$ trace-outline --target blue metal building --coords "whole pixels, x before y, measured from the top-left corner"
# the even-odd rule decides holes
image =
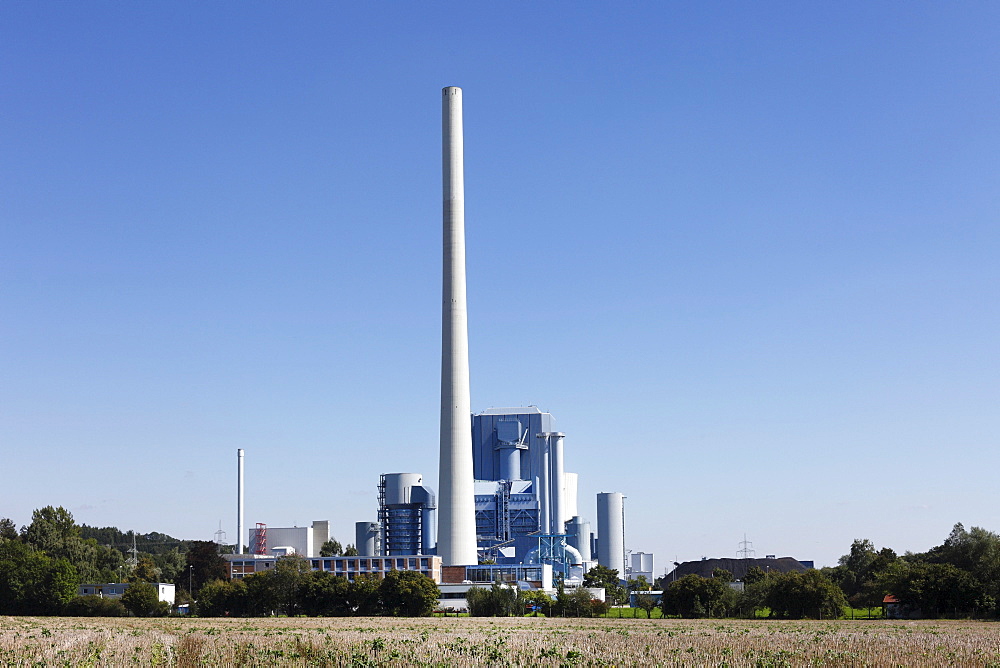
[[[492,408],[472,417],[473,462],[475,481],[475,511],[478,546],[499,562],[519,562],[531,549],[539,546],[538,532],[547,533],[559,520],[553,519],[548,525],[550,515],[554,510],[550,490],[556,479],[546,436],[554,433],[555,420],[552,415],[533,406],[512,408]],[[569,508],[575,508],[575,484],[572,502]]]

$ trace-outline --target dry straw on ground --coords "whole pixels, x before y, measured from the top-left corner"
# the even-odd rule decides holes
[[[717,666],[1000,666],[1000,624],[957,621],[867,621],[801,622],[717,620],[573,619],[518,618],[504,619],[435,618],[421,619],[354,618],[206,619],[121,619],[0,617],[0,666],[344,666],[448,665]]]

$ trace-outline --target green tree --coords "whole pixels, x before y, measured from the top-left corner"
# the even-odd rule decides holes
[[[309,560],[299,555],[294,554],[278,558],[273,570],[265,575],[271,579],[271,587],[275,604],[279,610],[290,616],[298,615],[299,588],[306,578],[310,571]]]
[[[989,593],[982,583],[970,573],[950,563],[930,563],[923,561],[899,561],[885,576],[885,584],[898,600],[927,617],[958,616],[980,613],[992,614],[992,610],[984,611],[980,608],[988,601]]]
[[[595,612],[595,608],[592,604],[593,598],[591,594],[586,588],[580,587],[574,589],[567,593],[561,584],[557,590],[557,595],[553,607],[552,614],[567,617],[591,617]]]
[[[65,559],[54,559],[27,543],[6,539],[0,539],[0,614],[19,615],[25,614],[40,615],[59,614],[65,605],[76,596],[79,580],[75,568]]]
[[[628,593],[626,587],[621,586],[618,571],[607,567],[598,565],[590,569],[584,576],[584,587],[603,587],[605,590],[605,597],[609,604],[614,605],[618,605],[627,601]]]
[[[131,582],[143,582],[152,583],[159,582],[160,573],[152,558],[144,556],[139,559],[135,568],[128,581]]]
[[[309,616],[343,616],[351,613],[348,597],[348,592],[350,585],[346,578],[323,571],[311,571],[304,579],[299,588],[299,611]]]
[[[519,590],[515,588],[502,583],[498,580],[493,583],[490,588],[472,587],[466,594],[466,599],[469,609],[470,616],[483,617],[498,617],[518,616],[523,614],[524,606],[524,600]]]
[[[737,598],[736,611],[741,616],[753,618],[758,610],[766,609],[766,599],[773,579],[778,573],[767,573],[758,567],[752,567],[748,571],[747,576],[744,580],[744,587],[742,592],[738,593]],[[756,569],[759,573],[750,573]]]
[[[23,533],[23,539],[30,544],[50,554],[59,550],[68,539],[80,537],[80,529],[75,523],[71,512],[62,507],[47,506],[33,511],[31,524],[26,527]]]
[[[866,539],[855,539],[852,544],[849,553],[840,557],[838,566],[831,568],[823,568],[820,572],[841,588],[848,601],[853,607],[865,607],[870,608],[880,606],[886,591],[882,582],[882,574],[897,558],[895,552],[888,548],[883,548],[877,553],[872,542]]]
[[[804,572],[794,572],[784,573],[773,577],[770,582],[770,586],[764,601],[774,616],[798,619],[806,617],[834,619],[840,617],[847,602],[841,589],[827,577],[818,571],[811,569]]]
[[[855,539],[852,543],[849,553],[840,557],[837,568],[827,570],[823,569],[823,573],[839,586],[847,598],[854,604],[858,605],[862,603],[862,591],[865,582],[871,580],[871,569],[877,555],[872,541],[865,539]]]
[[[320,557],[328,557],[339,556],[343,554],[343,549],[339,541],[334,538],[331,538],[322,544],[320,551]]]
[[[635,591],[648,591],[653,588],[644,575],[640,575],[633,579],[629,579],[627,586],[630,592]]]
[[[121,577],[119,573],[124,563],[121,553],[109,547],[100,545],[94,540],[80,538],[80,528],[75,524],[72,514],[64,508],[48,506],[33,512],[31,524],[24,528],[21,538],[25,542],[44,552],[49,556],[56,559],[63,558],[70,562],[82,581],[105,582],[115,581]]]
[[[657,603],[656,599],[653,595],[644,593],[636,595],[636,606],[644,611],[647,615],[647,619],[651,618],[652,610],[657,607]]]
[[[121,598],[121,602],[130,613],[137,617],[147,617],[163,612],[158,596],[157,589],[154,585],[144,582],[134,582],[126,589]]]
[[[359,556],[359,552],[353,544],[349,544],[344,548],[343,556]]]
[[[247,587],[245,582],[241,578],[230,581],[217,580],[206,584],[202,587],[197,604],[197,611],[200,616],[207,617],[230,616],[234,617],[247,615],[249,610]]]
[[[196,598],[203,584],[217,580],[228,580],[228,570],[225,560],[218,554],[216,543],[208,541],[192,541],[189,550],[186,555],[186,569],[181,575],[182,584],[187,584],[189,569],[192,593]]]
[[[723,617],[729,615],[736,608],[737,596],[729,584],[718,578],[707,578],[694,574],[689,574],[673,582],[664,592],[661,599],[661,605],[664,615],[679,615],[686,618],[703,617]]]
[[[255,617],[272,616],[278,607],[277,597],[270,572],[261,572],[242,578],[246,591],[246,615]]]
[[[15,524],[10,518],[2,518],[0,521],[0,539],[17,540],[19,537]]]
[[[440,592],[436,584],[428,577],[416,571],[403,571],[395,570],[387,573],[379,585],[379,598],[383,612],[388,615],[415,617],[430,615],[436,607]]]
[[[380,614],[380,599],[379,594],[380,580],[376,575],[362,574],[355,577],[348,590],[348,604],[354,615],[363,616],[371,616]]]
[[[187,584],[186,574],[186,568],[187,564],[185,556],[176,547],[156,554],[152,556],[155,566],[159,571],[160,582],[173,583],[181,587],[186,588]]]
[[[543,591],[539,590],[528,591],[522,592],[522,597],[525,605],[536,609],[532,611],[536,617],[540,611],[543,615],[550,615],[554,602],[552,598]]]
[[[970,574],[981,585],[981,591],[965,606],[968,611],[976,610],[978,614],[997,615],[995,606],[984,605],[990,599],[1000,602],[1000,535],[976,526],[966,532],[962,523],[957,523],[943,545],[931,549],[924,558],[931,563],[950,564]]]

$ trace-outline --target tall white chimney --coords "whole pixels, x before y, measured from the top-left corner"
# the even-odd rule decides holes
[[[244,449],[238,449],[238,514],[237,531],[236,554],[244,554],[242,539],[244,534]]]
[[[437,551],[445,566],[478,564],[475,522],[472,447],[465,260],[463,125],[462,118],[462,90],[457,87],[445,87],[443,91],[443,299],[442,326],[442,357],[439,498],[439,519]]]

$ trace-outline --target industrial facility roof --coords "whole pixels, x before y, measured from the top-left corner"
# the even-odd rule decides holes
[[[540,414],[544,412],[535,406],[530,406],[527,407],[490,408],[482,412],[481,415],[493,415],[516,414]]]

